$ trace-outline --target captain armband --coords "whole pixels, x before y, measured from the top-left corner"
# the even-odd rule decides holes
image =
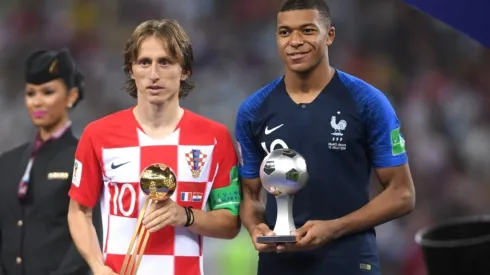
[[[228,186],[215,189],[210,192],[209,201],[209,205],[211,210],[227,209],[235,216],[239,216],[239,212],[241,197],[241,193],[238,176],[238,171],[235,165],[230,172],[230,185]]]

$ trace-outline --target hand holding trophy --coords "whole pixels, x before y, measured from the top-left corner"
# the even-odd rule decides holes
[[[275,196],[277,205],[277,216],[274,230],[275,236],[260,236],[256,238],[257,243],[296,243],[296,237],[291,233],[296,230],[295,224],[293,218],[293,203],[294,195],[306,185],[308,178],[307,166],[304,158],[298,153],[291,149],[276,149],[267,155],[262,162],[260,169],[260,177],[263,187],[270,193]]]
[[[175,174],[169,167],[164,164],[157,163],[147,166],[142,172],[140,178],[140,187],[147,196],[139,214],[135,230],[133,234],[123,263],[121,269],[120,275],[134,275],[136,274],[147,244],[150,233],[146,230],[145,226],[142,226],[142,220],[148,207],[155,202],[169,199],[175,191],[177,186],[177,182]]]

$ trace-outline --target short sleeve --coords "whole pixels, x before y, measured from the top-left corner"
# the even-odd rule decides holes
[[[94,207],[96,204],[99,198],[102,186],[102,173],[101,169],[94,145],[94,138],[93,134],[95,131],[88,125],[84,131],[81,137],[76,150],[73,171],[72,185],[69,194],[72,199],[85,206],[90,207]]]
[[[374,91],[366,102],[364,110],[364,117],[367,125],[367,142],[374,167],[378,168],[399,166],[408,162],[408,159],[405,147],[405,141],[401,129],[401,124],[397,116],[393,107],[385,95],[378,91]]]
[[[228,209],[233,215],[238,215],[239,207],[241,199],[240,186],[239,181],[237,164],[238,162],[235,148],[234,148],[232,139],[228,131],[225,128],[218,137],[215,152],[213,158],[215,162],[215,167],[217,167],[217,173],[215,177],[210,195],[209,205],[211,210]]]
[[[240,170],[240,175],[242,178],[251,179],[259,177],[259,172],[262,159],[262,153],[255,143],[252,133],[251,128],[250,122],[253,117],[251,113],[248,109],[246,103],[240,107],[237,115],[235,131],[237,143],[237,147],[239,159]]]

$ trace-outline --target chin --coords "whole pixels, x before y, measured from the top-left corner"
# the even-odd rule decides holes
[[[289,70],[295,73],[300,74],[305,74],[310,72],[313,70],[313,66],[312,66],[308,64],[296,64],[288,66]]]
[[[173,93],[165,93],[166,92],[157,95],[153,95],[147,94],[146,98],[149,103],[152,104],[157,104],[155,105],[163,104],[166,102],[171,101],[175,98],[178,98],[177,94]]]

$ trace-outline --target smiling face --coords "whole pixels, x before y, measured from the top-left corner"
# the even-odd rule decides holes
[[[277,29],[276,36],[278,51],[288,70],[297,73],[306,73],[311,71],[319,65],[326,57],[328,51],[327,47],[333,43],[335,36],[335,29],[327,23],[317,10],[311,9],[305,10],[296,10],[280,12],[277,16]]]
[[[183,70],[178,59],[169,55],[166,45],[163,40],[153,35],[142,40],[137,57],[131,68],[131,77],[134,81],[138,95],[138,99],[143,99],[151,103],[156,104],[162,103],[172,98],[177,98],[180,90],[181,82],[187,78],[187,74]]]

